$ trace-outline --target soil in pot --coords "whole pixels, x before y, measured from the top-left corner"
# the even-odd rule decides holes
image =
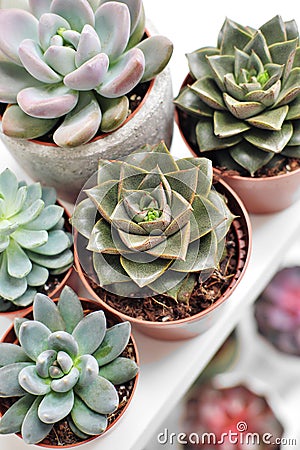
[[[43,447],[67,447],[80,444],[89,441],[98,437],[99,436],[91,436],[85,440],[80,438],[73,433],[66,419],[64,419],[56,423],[55,423],[51,431],[45,439],[37,445]],[[119,405],[117,410],[108,416],[108,425],[104,433],[109,429],[110,429],[126,410],[132,398],[137,382],[138,374],[135,378],[123,384],[116,387],[119,398]],[[139,363],[135,345],[131,337],[126,348],[120,356],[132,359],[136,362]],[[0,417],[8,410],[11,405],[17,401],[20,397],[12,397],[8,398],[1,398],[0,407]],[[84,316],[94,311],[99,310],[99,306],[94,301],[86,301],[82,301],[84,308]],[[2,342],[11,342],[15,344],[18,343],[13,328],[4,338]],[[119,322],[113,315],[106,313],[107,324],[108,328]],[[25,317],[31,319],[33,318],[32,311],[24,316]]]

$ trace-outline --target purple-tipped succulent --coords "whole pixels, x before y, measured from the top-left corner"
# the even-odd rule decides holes
[[[31,139],[39,137],[54,129],[53,140],[60,147],[70,147],[84,144],[93,138],[98,131],[109,132],[119,127],[127,117],[129,109],[129,102],[126,96],[136,85],[150,80],[163,70],[172,55],[172,44],[167,38],[157,35],[143,39],[145,28],[145,18],[142,0],[126,0],[120,1],[98,0],[28,0],[29,11],[22,9],[0,9],[0,101],[10,104],[3,116],[3,131],[6,135],[19,138]]]
[[[268,285],[259,298],[256,304],[255,313],[259,331],[269,341],[282,352],[295,355],[300,357],[300,267],[290,267],[279,271]]]

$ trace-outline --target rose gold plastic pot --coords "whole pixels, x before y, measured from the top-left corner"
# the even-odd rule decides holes
[[[48,449],[61,449],[77,447],[83,444],[85,444],[97,438],[99,438],[103,435],[115,425],[121,418],[124,414],[132,400],[134,394],[137,387],[139,377],[139,373],[135,376],[134,383],[130,397],[127,402],[123,409],[116,419],[111,423],[101,435],[92,436],[87,439],[74,444],[64,445],[52,445],[40,443],[34,445]],[[80,298],[83,308],[87,313],[91,311],[96,311],[101,309],[99,303],[95,301],[88,299],[84,298]],[[14,329],[14,325],[11,325],[0,341],[3,342],[17,344],[18,342]],[[115,324],[121,322],[120,318],[115,314],[111,312],[106,311],[105,314],[107,319],[112,321]],[[139,356],[137,346],[133,336],[131,333],[129,342],[133,344],[136,363],[139,365]],[[20,314],[19,317],[27,317],[32,318],[32,307],[29,307]],[[3,405],[0,397],[0,418],[4,414],[6,410]],[[22,438],[21,434],[18,433],[17,436]],[[58,299],[55,299],[54,302],[58,302]]]
[[[258,178],[246,177],[235,175],[230,175],[222,172],[218,169],[214,168],[214,174],[222,179],[235,190],[243,202],[249,213],[259,214],[274,213],[285,209],[294,203],[298,199],[300,199],[300,169],[295,170],[285,174],[271,177]],[[204,155],[197,151],[197,145],[193,145],[188,138],[182,126],[183,117],[187,120],[187,116],[175,106],[175,119],[181,135],[187,147],[193,156],[198,157]],[[194,81],[188,74],[181,87],[181,88]],[[197,119],[191,118],[191,128],[197,124]],[[209,152],[206,152],[205,156],[209,157]]]
[[[217,191],[225,195],[228,200],[228,205],[232,213],[239,217],[233,221],[233,228],[238,242],[237,255],[237,269],[228,288],[216,302],[205,310],[195,315],[185,319],[169,322],[154,322],[136,319],[126,315],[119,311],[114,309],[99,297],[93,289],[89,279],[84,273],[79,261],[77,247],[77,236],[75,232],[74,254],[75,260],[75,266],[83,284],[91,296],[98,301],[103,309],[118,315],[121,319],[130,321],[135,327],[139,331],[154,338],[165,340],[179,340],[192,338],[204,332],[217,322],[230,298],[231,294],[241,280],[248,264],[251,250],[252,234],[250,220],[248,214],[239,198],[231,188],[224,181],[219,181],[216,186]]]

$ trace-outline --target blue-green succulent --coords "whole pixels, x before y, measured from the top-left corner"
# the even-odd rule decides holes
[[[64,229],[65,220],[63,216],[64,208],[56,204],[56,191],[52,188],[41,187],[40,183],[31,184],[19,183],[16,176],[9,168],[0,173],[0,311],[8,310],[11,306],[22,307],[27,306],[32,303],[36,293],[47,281],[50,275],[59,275],[67,271],[73,265],[73,253],[71,249],[73,242],[72,235]]]
[[[66,286],[62,292],[57,305],[48,297],[42,294],[36,294],[33,306],[33,319],[15,319],[15,331],[19,341],[19,345],[4,342],[0,343],[0,398],[19,397],[5,413],[0,420],[0,434],[21,433],[24,441],[29,444],[39,443],[48,435],[55,423],[67,418],[71,430],[81,439],[100,434],[107,428],[108,415],[116,411],[119,405],[119,397],[115,386],[120,385],[134,378],[139,370],[135,361],[125,356],[121,356],[129,341],[131,328],[129,322],[121,322],[108,328],[104,311],[96,310],[84,315],[82,304],[72,289]]]

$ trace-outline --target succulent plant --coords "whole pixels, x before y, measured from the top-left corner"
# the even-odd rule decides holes
[[[185,402],[185,408],[182,426],[188,441],[187,449],[202,448],[213,450],[217,449],[224,450],[243,450],[248,447],[257,450],[267,450],[272,442],[282,437],[283,429],[281,424],[263,395],[259,395],[242,384],[231,387],[219,387],[213,383],[206,383],[191,389]],[[272,436],[270,443],[267,439],[262,439],[263,436]],[[199,442],[195,441],[195,435],[198,435]],[[193,442],[199,444],[193,446]],[[274,444],[277,450],[280,448]]]
[[[227,18],[219,34],[217,47],[209,47],[201,48],[187,55],[191,75],[194,79],[192,83],[183,89],[175,100],[177,106],[195,120],[195,136],[200,152],[213,152],[214,160],[218,166],[241,171],[245,170],[253,176],[257,170],[267,165],[272,165],[280,155],[285,157],[300,158],[300,83],[300,61],[299,34],[295,21],[284,22],[280,16],[276,16],[256,30],[250,27],[245,27]]]
[[[293,267],[288,267],[280,270],[274,277],[259,297],[255,305],[255,315],[257,322],[259,331],[271,344],[284,353],[300,356],[300,306],[299,302],[300,294],[300,267],[297,266]]]
[[[64,230],[63,208],[56,204],[56,191],[52,188],[41,187],[40,183],[31,184],[19,183],[15,175],[9,168],[0,173],[0,312],[8,309],[13,305],[21,307],[31,304],[38,288],[43,286],[47,281],[50,275],[58,275],[64,272],[73,265],[73,253],[70,249],[73,243],[72,235]]]
[[[33,320],[15,319],[15,329],[20,345],[2,342],[0,346],[0,397],[20,397],[17,401],[10,407],[0,420],[0,434],[21,433],[25,442],[31,444],[39,443],[47,436],[55,424],[66,417],[73,432],[81,438],[102,433],[107,427],[107,416],[118,408],[119,400],[115,386],[129,381],[137,374],[138,368],[136,362],[126,357],[120,356],[128,344],[131,328],[128,322],[119,323],[107,329],[106,318],[102,310],[94,311],[85,316],[81,303],[74,292],[67,285],[63,290],[57,305],[48,297],[42,294],[36,294],[33,306]]]
[[[223,255],[225,237],[233,218],[224,199],[212,186],[212,171],[211,162],[204,158],[190,158],[175,160],[163,142],[152,147],[146,145],[121,161],[110,161],[100,160],[99,165],[97,186],[86,190],[87,197],[78,204],[71,219],[72,224],[88,241],[87,248],[88,256],[92,256],[96,282],[107,290],[121,296],[132,296],[141,298],[153,294],[165,294],[177,301],[188,302],[198,278],[212,272],[218,265]],[[84,253],[79,250],[79,261],[88,275],[93,277]]]
[[[3,115],[3,132],[9,136],[28,139],[40,137],[55,128],[53,140],[60,147],[71,147],[86,143],[94,137],[99,129],[103,132],[113,131],[124,122],[129,112],[129,102],[126,96],[136,85],[150,80],[163,70],[172,55],[172,44],[167,38],[157,35],[143,39],[145,28],[145,18],[142,0],[111,1],[107,0],[54,0],[50,1],[29,0],[30,11],[19,9],[0,9],[0,50],[6,60],[0,62],[0,102],[12,104]]]

